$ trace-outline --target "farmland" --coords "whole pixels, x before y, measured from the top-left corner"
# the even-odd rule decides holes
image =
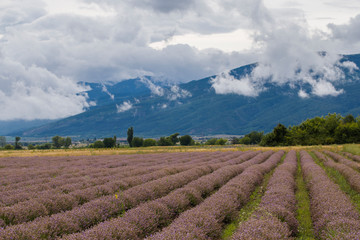
[[[139,239],[223,239],[227,240],[244,239],[357,239],[360,233],[360,157],[355,155],[357,146],[334,146],[327,147],[258,148],[254,147],[247,148],[239,146],[228,148],[148,148],[144,150],[113,150],[92,152],[78,150],[58,151],[26,151],[0,152],[0,239]],[[348,148],[355,151],[342,152]]]

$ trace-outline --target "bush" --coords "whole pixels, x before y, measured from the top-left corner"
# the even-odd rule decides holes
[[[37,144],[36,149],[51,149],[52,145],[53,144],[47,143],[39,145],[38,146]]]
[[[216,138],[213,138],[208,140],[204,143],[207,145],[215,145],[217,140]]]
[[[219,138],[221,139],[216,140],[215,146],[216,145],[225,145],[227,141],[227,139]]]
[[[187,146],[193,145],[194,143],[194,141],[190,135],[185,135],[179,138],[180,141],[180,145]]]
[[[169,137],[161,137],[158,142],[158,146],[172,146],[174,145],[172,141]]]
[[[28,150],[33,150],[37,148],[34,146],[34,145],[30,144],[27,146]]]
[[[103,143],[105,148],[112,148],[116,146],[116,140],[113,138],[104,138]]]
[[[156,140],[154,139],[145,139],[143,142],[143,146],[146,147],[152,146],[156,146]]]
[[[4,149],[8,150],[12,150],[15,149],[13,145],[9,144],[6,144],[4,147]]]
[[[95,142],[91,145],[91,147],[96,148],[104,148],[105,146],[103,142],[99,140]]]
[[[137,137],[133,137],[132,142],[132,147],[141,147],[143,146],[143,142],[144,142],[143,138]]]

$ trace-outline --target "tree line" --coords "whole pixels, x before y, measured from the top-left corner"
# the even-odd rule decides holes
[[[360,117],[354,118],[354,116],[350,114],[344,117],[339,114],[334,113],[323,117],[316,117],[305,121],[298,125],[286,127],[279,123],[273,130],[273,131],[263,136],[260,142],[260,145],[265,146],[280,146],[303,145],[322,145],[337,144],[356,143],[360,143]]]

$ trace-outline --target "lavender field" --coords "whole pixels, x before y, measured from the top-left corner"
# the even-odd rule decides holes
[[[121,155],[93,156],[33,157],[16,157],[0,158],[0,240],[17,239],[21,240],[54,239],[78,240],[83,239],[147,239],[151,240],[164,239],[232,239],[360,239],[360,157],[349,153],[326,151],[280,151],[264,151],[190,152]]]

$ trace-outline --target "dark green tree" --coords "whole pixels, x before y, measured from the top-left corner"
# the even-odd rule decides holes
[[[21,137],[17,136],[16,138],[15,136],[15,148],[16,150],[21,149],[22,149],[22,147],[19,141],[21,140]]]
[[[10,144],[6,144],[4,147],[4,149],[9,150],[13,150],[14,148],[14,146]]]
[[[172,146],[173,144],[173,143],[169,137],[160,137],[160,138],[157,143],[158,146]]]
[[[217,139],[215,143],[215,145],[225,145],[227,141],[227,139],[221,138],[219,139]]]
[[[141,147],[143,146],[143,142],[144,142],[143,138],[137,137],[133,137],[132,143],[132,147]]]
[[[216,138],[210,138],[212,139],[208,139],[205,143],[205,145],[215,145],[217,140]]]
[[[156,146],[157,143],[155,139],[145,139],[143,143],[143,146],[146,147],[152,146]]]
[[[240,139],[240,143],[242,144],[249,145],[251,144],[251,140],[249,136],[244,136],[244,137]]]
[[[66,137],[64,140],[64,146],[65,148],[69,148],[70,147],[72,143],[72,139],[70,137]]]
[[[95,141],[91,146],[91,147],[96,148],[104,148],[105,146],[103,142],[104,141],[97,140],[99,141]]]
[[[52,141],[53,147],[59,149],[57,148],[61,148],[64,144],[64,139],[62,137],[58,136],[54,136],[53,138],[52,136]]]
[[[132,147],[133,133],[134,133],[133,128],[134,127],[130,127],[129,129],[128,127],[127,134],[127,140],[129,144],[130,147]]]
[[[183,135],[185,136],[181,136],[179,139],[180,143],[180,145],[185,146],[189,146],[194,144],[194,142],[193,138],[189,135]]]
[[[345,116],[343,120],[344,125],[345,124],[349,123],[353,123],[356,122],[356,121],[352,114],[349,114]]]
[[[116,144],[116,140],[113,138],[104,138],[103,143],[104,143],[104,147],[107,148],[111,148],[115,147]]]
[[[174,145],[178,144],[176,143],[179,142],[179,137],[178,139],[179,133],[175,133],[169,136],[169,137],[171,141],[173,144]]]

